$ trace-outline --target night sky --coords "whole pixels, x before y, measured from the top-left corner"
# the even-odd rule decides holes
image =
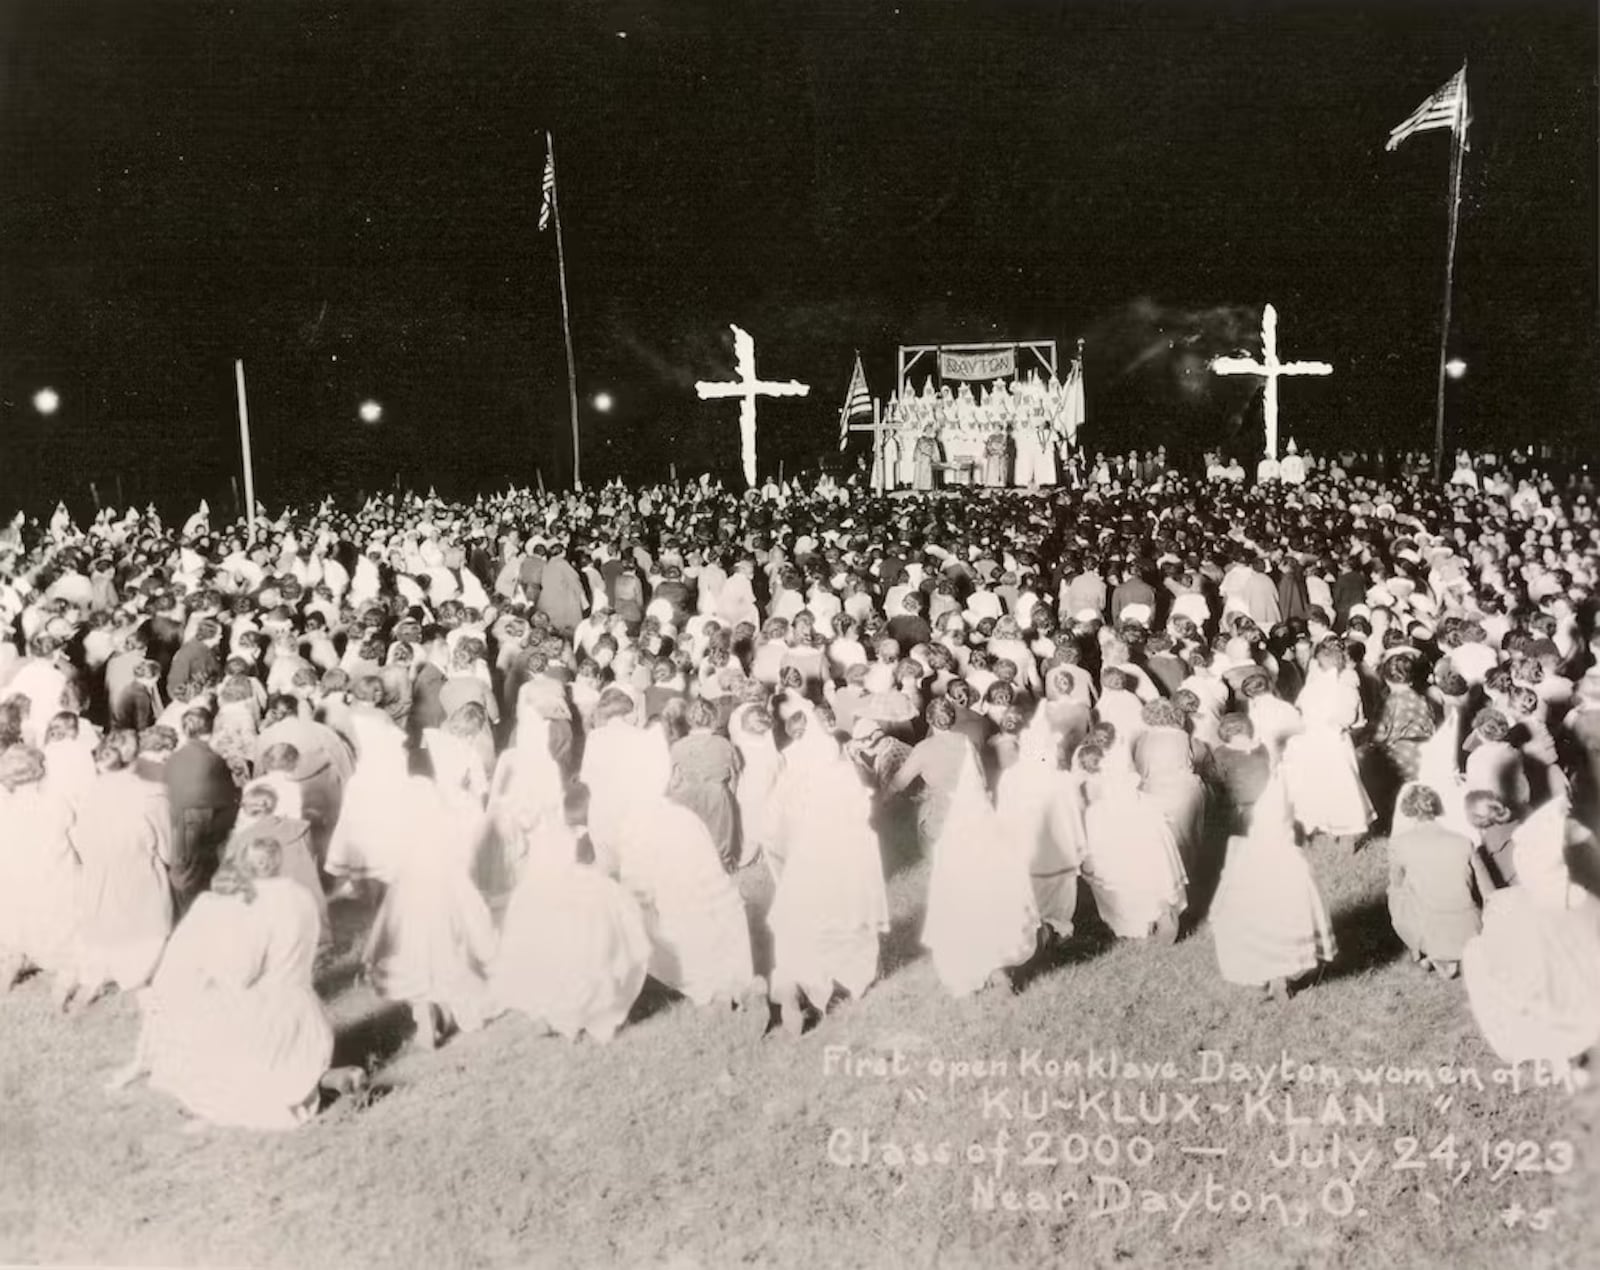
[[[1475,124],[1464,176],[1452,348],[1470,367],[1450,398],[1460,437],[1593,438],[1597,402],[1597,11],[1584,3],[1098,4],[686,3],[89,5],[54,1],[0,5],[0,507],[115,491],[180,507],[204,493],[225,506],[238,458],[231,359],[247,363],[259,493],[266,503],[409,484],[455,495],[569,475],[570,451],[554,235],[536,231],[546,127],[555,134],[588,478],[737,470],[736,405],[695,400],[692,381],[731,374],[730,320],[754,332],[762,374],[811,382],[812,398],[762,405],[762,470],[830,454],[853,349],[860,347],[874,392],[889,395],[897,343],[1028,337],[1086,338],[1091,444],[1233,441],[1247,458],[1257,450],[1248,386],[1197,372],[1204,357],[1246,346],[1266,300],[1279,306],[1283,354],[1334,362],[1334,377],[1283,386],[1284,429],[1309,443],[1430,443],[1447,218],[1448,133],[1420,134],[1386,155],[1386,134],[1467,59]],[[45,382],[63,395],[59,414],[41,422],[30,397]],[[369,395],[386,409],[377,427],[355,416]],[[617,399],[610,417],[587,404],[602,389]]]

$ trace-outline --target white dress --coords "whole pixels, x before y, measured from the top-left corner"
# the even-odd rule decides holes
[[[69,838],[73,815],[66,801],[35,782],[9,793],[0,788],[0,959],[19,957],[27,964],[49,972],[70,972],[74,964],[76,947],[78,862]]]
[[[798,986],[817,1008],[825,1008],[835,984],[859,998],[878,975],[881,935],[889,930],[889,915],[878,838],[872,826],[870,796],[851,763],[840,755],[837,745],[816,727],[810,727],[784,755],[785,769],[773,812],[773,857],[781,862],[773,903],[767,918],[774,940],[774,987]]]
[[[1230,838],[1221,877],[1209,914],[1220,973],[1230,983],[1262,986],[1278,979],[1294,979],[1335,957],[1335,943],[1328,915],[1308,861],[1294,841],[1293,823],[1280,780],[1273,780],[1257,802],[1248,834]]]
[[[741,846],[740,867],[753,861],[767,845],[772,832],[770,804],[783,762],[770,731],[757,734],[744,731],[740,719],[750,707],[742,706],[733,712],[729,725],[729,735],[741,758],[736,794],[740,818]]]
[[[1165,917],[1176,918],[1187,907],[1187,878],[1171,827],[1160,807],[1140,790],[1138,775],[1130,770],[1103,774],[1091,781],[1085,821],[1086,856],[1082,867],[1103,922],[1120,938],[1148,937],[1154,924]]]
[[[1539,1059],[1563,1067],[1600,1041],[1600,900],[1573,884],[1563,856],[1568,807],[1565,799],[1557,796],[1517,829],[1517,884],[1493,893],[1484,907],[1481,933],[1467,943],[1462,956],[1462,973],[1474,1018],[1491,1048],[1506,1064]]]
[[[496,934],[487,904],[470,877],[475,849],[484,827],[482,814],[449,797],[425,777],[411,778],[400,802],[409,827],[402,841],[403,854],[376,916],[363,955],[373,987],[384,997],[416,1003],[429,1002],[446,1008],[462,1031],[474,1031],[484,1023],[487,1007],[485,972],[495,953]]]
[[[1285,741],[1283,763],[1285,786],[1294,816],[1307,832],[1322,832],[1336,836],[1363,834],[1372,822],[1373,808],[1361,779],[1350,731],[1359,724],[1361,707],[1358,689],[1348,678],[1316,670],[1309,677],[1297,701],[1306,729]]]
[[[404,793],[410,780],[403,740],[398,732],[386,742],[367,747],[345,791],[337,823],[330,841],[325,869],[331,877],[392,881],[404,857],[406,840],[411,831],[404,816]]]
[[[278,876],[257,881],[253,900],[207,892],[199,896],[176,930],[151,987],[140,995],[144,1015],[142,1045],[153,1087],[172,1095],[195,1115],[215,1123],[258,1129],[288,1129],[308,1119],[316,1110],[319,1083],[331,1059],[334,1035],[312,985],[312,971],[318,935],[315,905],[299,884]]]
[[[1055,737],[1042,710],[1022,736],[1018,761],[1000,774],[996,801],[1001,830],[1028,860],[1032,887],[1039,918],[1064,938],[1072,933],[1084,846],[1084,815],[1081,780],[1076,773],[1062,772],[1056,765]]]
[[[740,893],[724,868],[708,828],[695,812],[659,795],[652,801],[638,803],[622,824],[618,840],[621,881],[640,903],[652,945],[649,974],[701,1006],[720,994],[736,999],[752,984],[753,968],[749,926]]]
[[[170,852],[171,822],[164,803],[149,797],[149,785],[130,769],[98,776],[91,797],[71,829],[71,840],[79,858],[77,949],[77,980],[90,987],[112,981],[124,992],[146,985],[155,971],[173,925],[172,899],[165,861]]]
[[[982,988],[993,972],[1027,962],[1037,947],[1039,915],[1035,905],[1026,850],[1002,832],[995,812],[985,794],[976,755],[969,750],[961,766],[941,830],[932,848],[932,869],[921,943],[929,949],[937,975],[951,995],[963,996]]]
[[[632,725],[624,718],[614,718],[587,736],[580,776],[589,791],[588,827],[598,853],[612,860],[619,854],[623,826],[637,808],[648,805],[665,795],[671,773],[670,757],[664,733],[658,727],[640,728]]]
[[[623,1024],[646,979],[652,946],[639,905],[622,886],[599,869],[577,862],[577,840],[566,826],[548,815],[527,834],[525,864],[507,910],[498,949],[490,971],[490,996],[496,1010],[516,1009],[572,1040],[582,1032],[599,1042],[608,1041]]]

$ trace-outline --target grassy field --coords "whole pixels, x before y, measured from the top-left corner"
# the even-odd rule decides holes
[[[713,1016],[655,995],[608,1048],[541,1038],[517,1016],[427,1054],[403,1048],[408,1022],[355,981],[350,952],[366,914],[337,906],[341,954],[325,971],[343,1061],[380,1060],[376,1097],[336,1104],[305,1129],[276,1137],[213,1129],[188,1134],[178,1108],[144,1088],[106,1096],[101,1080],[131,1052],[137,1019],[131,1000],[105,1000],[76,1020],[50,1016],[45,984],[28,981],[0,1005],[0,1261],[319,1267],[540,1264],[869,1265],[1583,1266],[1600,1264],[1600,1092],[1498,1086],[1459,983],[1441,982],[1402,959],[1382,906],[1386,859],[1380,843],[1355,856],[1318,846],[1314,862],[1342,945],[1338,966],[1288,1004],[1270,1004],[1220,981],[1206,928],[1171,947],[1117,945],[1086,928],[1056,964],[1031,969],[1017,994],[948,1000],[917,945],[927,869],[916,864],[891,878],[893,920],[882,983],[797,1040],[749,1012]],[[1475,1068],[1484,1086],[1311,1087],[1277,1072],[1250,1073],[1248,1084],[1196,1084],[1204,1050],[1268,1068],[1287,1054],[1344,1072],[1371,1065]],[[1284,1125],[1283,1091],[1314,1121],[1383,1096],[1383,1125]],[[1044,1061],[1088,1058],[1135,1066],[1135,1071],[1050,1075]],[[1101,1111],[1136,1115],[1141,1091],[1152,1116],[1166,1094],[1165,1124],[1099,1124]],[[1273,1166],[1292,1139],[1336,1167]],[[1273,1123],[1246,1120],[1245,1095],[1275,1095]],[[1004,1059],[1007,1070],[980,1079],[973,1064]],[[1010,1139],[997,1173],[994,1146],[1002,1128]]]

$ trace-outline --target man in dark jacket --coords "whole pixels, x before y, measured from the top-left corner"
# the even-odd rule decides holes
[[[198,708],[187,711],[181,719],[185,741],[165,764],[164,777],[170,804],[173,828],[172,853],[169,875],[176,915],[180,917],[210,882],[238,812],[239,794],[227,763],[209,745],[213,721],[209,709]]]
[[[202,677],[219,678],[222,667],[217,654],[222,638],[222,628],[214,618],[206,617],[198,623],[194,638],[183,643],[173,656],[166,683],[168,699],[175,698],[177,688],[193,679]]]

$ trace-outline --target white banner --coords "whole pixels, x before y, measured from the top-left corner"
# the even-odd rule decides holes
[[[1016,349],[970,354],[940,352],[940,378],[970,381],[989,381],[1014,377],[1016,373]]]

